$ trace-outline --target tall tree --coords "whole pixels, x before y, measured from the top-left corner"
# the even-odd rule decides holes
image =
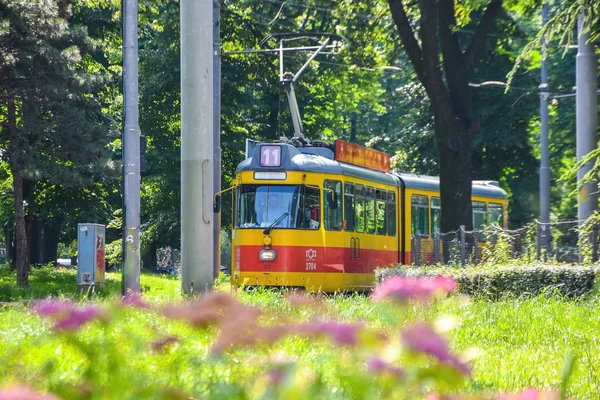
[[[83,184],[92,180],[95,172],[103,170],[106,166],[109,136],[106,121],[101,112],[101,105],[96,102],[92,95],[103,83],[103,75],[93,71],[102,71],[88,57],[94,46],[88,36],[85,28],[69,25],[73,0],[0,0],[0,80],[0,92],[6,108],[5,123],[1,126],[0,136],[8,158],[13,179],[13,191],[15,211],[17,284],[28,287],[27,241],[25,224],[24,181],[35,182],[46,178],[55,183],[67,185]]]
[[[473,141],[480,129],[480,123],[475,114],[470,92],[469,81],[470,70],[480,50],[484,46],[486,35],[495,19],[502,9],[502,0],[490,0],[487,5],[469,42],[465,45],[459,43],[456,2],[448,0],[419,0],[418,5],[406,5],[400,0],[388,0],[392,16],[396,25],[399,37],[416,73],[430,100],[434,118],[434,128],[440,163],[440,191],[442,207],[441,229],[446,232],[457,229],[461,224],[472,229],[471,186],[473,172],[472,161]]]

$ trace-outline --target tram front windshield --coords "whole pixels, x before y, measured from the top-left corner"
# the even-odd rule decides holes
[[[268,227],[277,222],[273,228],[298,229],[318,229],[320,225],[320,214],[319,210],[320,200],[320,189],[309,187],[303,185],[240,185],[237,194],[237,203],[236,228],[263,228]]]

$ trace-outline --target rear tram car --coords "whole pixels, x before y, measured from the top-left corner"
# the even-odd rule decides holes
[[[239,165],[236,172],[232,250],[232,285],[290,286],[329,292],[345,290],[365,290],[375,285],[374,269],[396,263],[411,264],[411,237],[418,233],[422,239],[422,249],[433,249],[432,233],[440,230],[440,210],[439,181],[437,177],[421,176],[390,171],[390,158],[388,154],[339,140],[332,146],[297,147],[286,143],[257,143],[248,158]],[[474,227],[495,223],[506,226],[507,194],[494,182],[474,181],[472,192]],[[433,252],[422,252],[424,262],[433,262]]]

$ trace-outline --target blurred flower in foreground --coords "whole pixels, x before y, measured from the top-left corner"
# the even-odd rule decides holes
[[[454,396],[448,396],[436,394],[431,394],[427,396],[425,400],[459,400],[463,399],[466,400],[470,399],[477,400],[488,400],[486,399],[495,400],[559,400],[560,398],[559,392],[556,391],[550,392],[541,391],[533,388],[528,388],[516,394],[503,394],[495,396],[490,395],[484,396],[476,396],[478,395],[464,397]]]
[[[289,304],[296,307],[309,306],[317,306],[321,302],[314,298],[303,293],[292,292],[288,295],[286,299]]]
[[[450,293],[456,289],[456,283],[454,279],[449,277],[438,276],[434,278],[417,278],[401,276],[394,276],[387,279],[380,285],[375,290],[372,297],[375,302],[387,298],[398,301],[406,301],[410,299],[414,299],[420,301],[426,301],[438,295]]]
[[[321,334],[328,335],[335,345],[346,345],[353,346],[359,343],[359,331],[363,328],[363,324],[340,323],[333,321],[326,321],[328,322],[312,323],[307,324],[308,333]]]
[[[150,304],[144,301],[140,295],[136,293],[129,293],[131,294],[126,294],[122,299],[122,304],[126,306],[143,309],[148,309],[150,308]]]
[[[238,345],[250,345],[260,343],[273,343],[289,333],[288,327],[283,325],[264,327],[256,323],[251,323],[241,322],[233,320],[222,325],[220,334],[217,340],[213,346],[212,352],[216,354],[220,353],[230,347]]]
[[[516,394],[504,394],[496,397],[495,400],[559,400],[560,396],[558,392],[546,392],[542,391],[532,388],[528,388]]]
[[[422,321],[416,324],[406,328],[402,332],[402,337],[405,344],[414,350],[431,355],[440,361],[456,368],[460,371],[466,374],[470,373],[470,369],[466,364],[450,353],[448,345],[444,338],[439,335],[427,324]]]
[[[49,299],[40,300],[34,304],[33,309],[38,313],[44,316],[64,315],[72,312],[75,308],[74,304],[70,301],[62,301],[54,299],[48,298]]]
[[[42,394],[36,391],[28,386],[16,386],[0,390],[0,400],[60,400],[59,398],[51,394]]]
[[[290,329],[287,325],[267,326],[262,326],[258,320],[261,313],[261,309],[240,303],[231,295],[220,292],[214,292],[206,295],[193,302],[187,304],[166,306],[162,311],[167,317],[186,320],[196,327],[202,328],[212,325],[217,325],[220,329],[220,333],[212,349],[213,354],[217,354],[232,346],[239,345],[246,345],[258,343],[272,343],[288,333]]]
[[[53,318],[55,321],[54,329],[58,329],[75,331],[90,321],[104,319],[107,317],[106,311],[97,307],[92,306],[88,306],[84,308],[78,308],[71,302],[62,301],[51,299],[45,299],[36,303],[33,308],[39,314]]]
[[[366,365],[369,371],[377,373],[389,373],[398,377],[403,377],[404,373],[400,368],[396,367],[381,359],[377,357],[369,357],[366,361]]]
[[[204,327],[215,324],[230,316],[230,312],[232,307],[239,303],[229,294],[219,292],[215,292],[204,296],[195,301],[184,304],[170,305],[163,308],[163,314],[168,317],[175,319],[181,319],[186,320],[193,325],[197,327]]]
[[[283,383],[285,380],[291,373],[295,366],[295,363],[285,359],[287,358],[280,354],[275,356],[267,372],[268,381],[269,385],[277,385]]]
[[[77,330],[84,325],[89,322],[97,319],[101,319],[105,315],[104,311],[99,309],[95,307],[90,306],[83,309],[76,309],[71,311],[69,315],[56,321],[54,328],[56,329],[73,330],[71,331]]]

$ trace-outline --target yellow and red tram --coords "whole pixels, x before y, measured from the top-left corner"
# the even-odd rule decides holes
[[[396,263],[411,264],[411,237],[417,234],[421,237],[422,261],[433,262],[433,245],[432,232],[439,231],[440,215],[439,178],[392,172],[389,167],[389,155],[374,150],[337,140],[332,147],[297,147],[284,143],[258,143],[250,156],[237,167],[232,245],[232,285],[290,286],[329,292],[344,290],[365,290],[375,285],[374,269]],[[492,223],[506,225],[507,195],[495,182],[474,181],[472,195],[474,226],[478,227]]]

